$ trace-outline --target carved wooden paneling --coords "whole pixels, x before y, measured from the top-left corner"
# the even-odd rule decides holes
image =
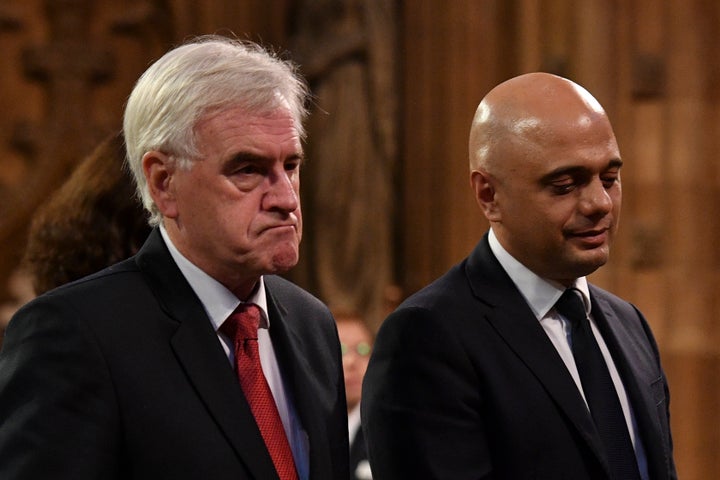
[[[624,203],[621,231],[612,260],[614,268],[608,284],[642,307],[661,343],[666,334],[665,312],[657,298],[666,297],[668,284],[664,271],[665,265],[663,219],[667,197],[662,187],[663,166],[668,159],[664,153],[666,137],[664,107],[667,97],[663,79],[652,78],[652,74],[666,69],[665,45],[666,19],[667,12],[650,0],[621,3],[618,12],[618,45],[628,45],[623,49],[619,49],[617,58],[620,95],[614,123],[626,166],[623,173]]]
[[[402,228],[400,232],[402,249],[400,275],[407,293],[415,291],[464,256],[487,226],[474,201],[469,185],[469,171],[467,139],[470,123],[479,100],[497,79],[509,74],[508,62],[513,61],[505,49],[503,19],[505,2],[467,0],[452,2],[404,2],[403,65],[405,74],[403,86],[404,109],[402,114],[404,129],[402,133],[404,164],[401,177],[404,195]]]
[[[300,64],[314,96],[307,125],[306,165],[302,175],[303,219],[303,241],[300,265],[290,272],[291,277],[327,302],[333,310],[356,312],[375,328],[387,314],[384,302],[386,289],[395,283],[393,263],[394,213],[397,204],[394,179],[397,168],[397,89],[396,6],[394,0],[356,1],[301,0],[295,4],[297,14],[287,19],[293,30],[288,44],[293,59]]]
[[[678,375],[670,379],[680,384],[674,396],[679,417],[674,423],[683,429],[679,449],[684,470],[689,478],[713,478],[720,474],[717,455],[707,456],[708,450],[720,450],[720,425],[710,420],[718,414],[720,350],[717,301],[719,268],[716,243],[720,232],[718,216],[711,213],[720,200],[716,159],[718,114],[720,107],[716,93],[718,86],[713,75],[720,60],[717,44],[720,28],[717,3],[699,0],[685,2],[671,2],[667,14],[668,59],[667,78],[668,97],[666,107],[667,162],[663,177],[667,198],[664,222],[668,248],[663,252],[668,260],[667,276],[672,287],[672,296],[664,297],[669,335],[665,344],[678,363]],[[690,389],[682,387],[691,382],[695,382]]]
[[[108,79],[112,71],[112,60],[106,50],[93,46],[85,29],[78,27],[91,23],[93,2],[77,0],[57,2],[28,2],[9,4],[7,8],[16,7],[20,42],[15,44],[8,62],[20,76],[25,88],[34,92],[31,96],[16,95],[4,100],[14,106],[9,110],[17,115],[5,119],[7,132],[11,132],[3,148],[13,160],[18,175],[2,185],[0,209],[0,241],[4,246],[0,266],[2,285],[21,254],[25,229],[30,216],[45,195],[59,184],[79,158],[92,147],[97,138],[96,125],[92,122],[91,97],[93,86]],[[45,18],[43,24],[32,24],[33,18]]]

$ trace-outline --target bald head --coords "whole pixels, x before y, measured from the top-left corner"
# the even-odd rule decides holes
[[[568,286],[577,278],[589,274],[607,261],[611,241],[615,233],[621,205],[620,169],[622,162],[612,127],[602,107],[585,89],[566,79],[545,73],[534,73],[516,77],[497,86],[481,101],[473,121],[470,137],[470,181],[476,199],[498,240],[508,253],[540,277]]]
[[[607,121],[606,115],[602,107],[592,95],[582,87],[567,79],[547,73],[529,73],[511,79],[502,83],[489,92],[478,106],[472,123],[469,142],[470,170],[482,169],[491,172],[497,171],[509,157],[510,154],[522,153],[527,149],[531,149],[539,142],[557,139],[557,132],[566,132],[572,134],[576,130],[580,130],[596,120]]]

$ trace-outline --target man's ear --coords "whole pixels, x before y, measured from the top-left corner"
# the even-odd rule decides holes
[[[176,171],[176,162],[168,155],[158,151],[149,151],[142,157],[142,166],[150,194],[158,209],[165,218],[173,218],[177,217],[177,205],[173,177]]]
[[[495,184],[496,180],[489,174],[482,170],[472,170],[470,177],[470,182],[473,189],[475,198],[487,219],[492,222],[501,220],[496,195],[497,193]]]

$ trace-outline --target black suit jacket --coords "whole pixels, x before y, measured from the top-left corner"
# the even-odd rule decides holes
[[[589,413],[565,365],[519,291],[492,254],[486,236],[468,258],[433,283],[408,299],[384,322],[378,334],[363,387],[362,415],[374,480],[409,478],[462,480],[483,478],[567,480],[608,479],[606,463]],[[676,479],[669,426],[668,391],[656,344],[645,320],[635,307],[611,294],[590,285],[594,316],[626,386],[647,456],[651,480]]]
[[[3,480],[37,478],[98,479],[277,479],[271,460],[239,384],[202,305],[172,259],[157,229],[135,257],[37,298],[16,313],[7,330],[0,358],[0,476]],[[333,318],[322,302],[278,276],[265,276],[271,336],[285,384],[309,439],[310,477],[319,480],[348,477],[347,421],[339,344]]]

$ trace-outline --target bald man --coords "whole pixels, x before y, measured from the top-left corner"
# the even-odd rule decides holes
[[[608,261],[610,246],[617,229],[621,203],[620,169],[623,163],[610,122],[603,108],[585,89],[566,79],[539,72],[510,79],[493,89],[479,104],[470,132],[470,182],[478,204],[491,228],[466,259],[410,298],[386,319],[378,334],[363,387],[362,418],[375,480],[410,478],[435,479],[622,479],[676,479],[669,422],[669,391],[656,344],[645,318],[634,306],[587,282],[586,277]]]

